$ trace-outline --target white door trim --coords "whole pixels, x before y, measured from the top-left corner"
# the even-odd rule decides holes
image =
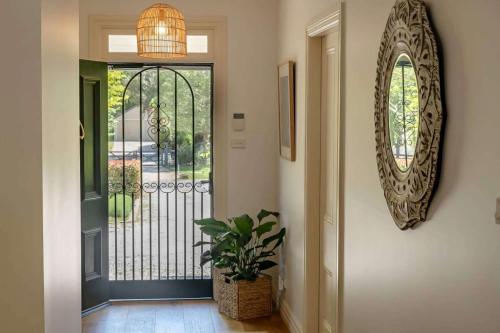
[[[322,41],[322,36],[338,30],[339,39],[341,39],[341,8],[337,8],[316,19],[306,28],[306,120],[305,124],[306,130],[305,137],[305,219],[304,228],[305,242],[304,271],[304,332],[319,332],[320,327],[319,318],[319,303],[320,241],[320,206],[320,132],[321,96],[321,69],[322,59],[321,55]],[[336,327],[332,328],[335,333],[340,333],[341,305],[341,295],[342,239],[341,199],[341,193],[339,190],[337,208],[337,270],[336,274],[337,280],[337,318]],[[339,119],[338,141],[339,157],[337,163],[339,186],[342,187],[342,170],[340,161],[342,157],[342,140],[340,135],[342,119]],[[339,49],[334,51],[339,53],[339,67],[341,71],[341,40],[339,41]],[[340,82],[336,85],[339,90],[336,96],[340,96]],[[343,110],[339,106],[340,114]]]

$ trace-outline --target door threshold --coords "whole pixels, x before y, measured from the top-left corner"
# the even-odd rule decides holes
[[[211,297],[197,297],[195,298],[148,298],[128,299],[112,299],[108,302],[110,303],[129,302],[140,302],[159,301],[185,301],[206,300],[213,300],[213,298]]]
[[[108,301],[90,308],[81,312],[81,317],[87,317],[93,313],[101,310],[112,305],[113,303],[130,302],[142,302],[165,301],[183,301],[210,300],[214,299],[211,297],[201,297],[197,298],[165,298],[143,299],[111,299]]]
[[[103,309],[111,305],[111,301],[108,301],[92,307],[81,312],[81,316],[82,318],[88,316],[93,313]]]

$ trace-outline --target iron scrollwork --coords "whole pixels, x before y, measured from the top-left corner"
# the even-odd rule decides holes
[[[439,171],[440,148],[444,113],[442,103],[439,61],[437,45],[424,4],[421,0],[398,0],[392,9],[382,39],[379,52],[375,96],[375,120],[376,156],[380,180],[390,212],[397,226],[403,230],[413,227],[417,224],[426,220],[427,213],[437,182]],[[400,54],[406,54],[410,58],[415,70],[418,86],[419,110],[420,122],[413,161],[407,170],[401,170],[396,163],[392,150],[389,129],[389,92],[392,71]]]
[[[152,149],[163,150],[167,148],[167,139],[170,135],[170,126],[171,122],[165,111],[166,107],[166,103],[160,103],[160,104],[152,106],[146,110],[147,114],[147,121],[148,125],[147,134],[150,139],[155,143],[152,145]]]
[[[210,193],[212,184],[209,180],[194,181],[196,182],[188,181],[183,181],[159,182],[161,183],[154,182],[134,183],[126,182],[124,186],[122,183],[108,183],[108,190],[110,195],[123,193],[128,194],[136,194],[142,192],[146,194],[151,194],[159,192],[164,193],[171,193],[175,192],[182,193],[190,193],[194,191],[198,193]]]

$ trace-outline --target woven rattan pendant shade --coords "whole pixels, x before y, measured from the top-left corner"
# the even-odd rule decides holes
[[[185,57],[187,53],[186,33],[184,17],[182,13],[172,6],[165,4],[156,4],[143,11],[139,18],[137,25],[137,33],[138,55],[142,57],[157,58],[176,58]]]

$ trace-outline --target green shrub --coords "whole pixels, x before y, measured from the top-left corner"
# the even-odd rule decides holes
[[[108,162],[108,181],[111,185],[115,185],[114,188],[118,184],[122,184],[123,180],[123,170],[125,167],[125,184],[127,185],[134,184],[138,183],[140,175],[140,160],[126,160],[124,165],[123,160],[112,160]]]
[[[177,138],[177,152],[178,164],[182,166],[187,165],[192,163],[192,159],[193,149],[192,142],[193,144],[192,137],[192,133],[185,131],[178,131]]]
[[[124,216],[123,205],[124,195],[120,193],[116,195],[116,217],[119,218],[123,218]],[[108,213],[109,217],[115,217],[115,194],[111,194],[113,195],[110,195],[109,200]],[[131,212],[132,208],[132,200],[131,196],[127,195],[125,195],[125,218],[128,218]]]

